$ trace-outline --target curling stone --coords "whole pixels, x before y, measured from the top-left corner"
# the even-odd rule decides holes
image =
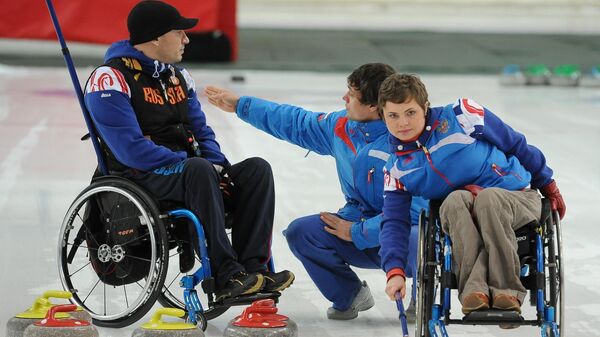
[[[526,67],[525,71],[526,83],[529,85],[545,85],[549,84],[549,80],[551,75],[550,69],[546,65],[542,64],[537,64]]]
[[[519,65],[515,64],[509,64],[503,68],[502,72],[500,76],[500,84],[507,86],[520,86],[526,84],[526,78]]]
[[[197,325],[184,322],[165,322],[161,320],[162,316],[184,317],[186,313],[185,311],[177,308],[159,308],[154,314],[149,322],[144,324],[133,332],[132,337],[203,337],[205,336],[202,330],[195,326]]]
[[[291,320],[286,316],[277,313],[278,309],[275,305],[272,299],[254,301],[250,306],[245,309],[242,314],[230,322],[224,332],[224,337],[260,337],[264,336],[277,337],[298,337],[298,329],[296,323]]]
[[[45,291],[42,296],[37,298],[31,307],[25,311],[16,315],[8,321],[6,331],[6,337],[22,337],[24,332],[27,327],[37,321],[44,319],[52,305],[49,298],[69,298],[72,296],[70,292],[60,291]],[[67,313],[61,312],[56,315],[57,318],[68,318],[70,317]]]
[[[550,84],[557,86],[574,86],[578,85],[579,80],[581,76],[580,66],[572,64],[563,64],[555,67],[553,70],[552,76],[550,78]]]
[[[57,319],[56,314],[67,312],[72,312],[76,310],[77,306],[73,304],[52,306],[44,319],[27,327],[24,332],[23,337],[98,337],[99,335],[97,330],[89,322],[76,319]]]
[[[585,87],[600,87],[600,66],[596,66],[591,68],[590,72],[583,76],[580,80],[579,85]]]
[[[69,313],[69,315],[73,318],[80,320],[85,321],[92,323],[92,318],[90,314],[86,311],[81,308],[78,305],[75,311]]]

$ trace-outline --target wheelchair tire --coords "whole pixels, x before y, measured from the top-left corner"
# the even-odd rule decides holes
[[[554,211],[552,215],[545,224],[547,240],[547,247],[546,256],[547,261],[545,271],[548,279],[546,293],[546,300],[549,305],[555,308],[555,316],[560,335],[564,335],[564,317],[565,313],[564,306],[564,272],[562,256],[562,248],[561,244],[562,238],[560,218],[557,211]]]
[[[155,202],[145,191],[133,183],[123,178],[112,176],[105,176],[94,180],[89,186],[82,191],[71,205],[62,223],[58,247],[58,261],[60,278],[64,288],[73,294],[72,302],[78,305],[91,314],[95,325],[114,328],[125,327],[139,320],[151,309],[162,289],[168,266],[168,254],[167,235]],[[124,223],[134,223],[135,229],[119,230]],[[95,214],[102,223],[101,231],[96,231]],[[90,216],[90,211],[95,207],[101,211]],[[131,234],[131,239],[118,239]]]
[[[429,322],[432,317],[432,310],[435,298],[435,275],[436,267],[434,263],[436,262],[435,251],[435,219],[433,210],[430,207],[430,213],[427,217],[425,210],[421,211],[419,219],[419,235],[417,257],[417,294],[415,332],[415,336],[420,337],[429,337]]]

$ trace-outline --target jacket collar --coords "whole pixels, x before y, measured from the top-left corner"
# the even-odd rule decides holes
[[[172,64],[163,63],[157,60],[152,59],[133,47],[128,40],[122,40],[112,44],[107,51],[105,55],[105,63],[107,63],[111,60],[117,58],[131,58],[137,60],[142,67],[142,71],[151,75],[152,77],[157,78],[168,71],[174,68]]]
[[[364,122],[360,122],[356,121],[348,120],[348,127],[356,130],[358,134],[362,135],[366,141],[368,143],[372,142],[377,139],[381,136],[387,133],[387,129],[384,122],[380,119]]]

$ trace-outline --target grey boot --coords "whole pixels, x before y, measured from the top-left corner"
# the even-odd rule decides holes
[[[365,280],[364,282],[363,280],[361,288],[359,292],[354,299],[349,309],[344,311],[340,311],[332,307],[328,308],[327,313],[328,319],[339,320],[349,320],[353,319],[357,317],[359,311],[365,311],[371,308],[374,304],[374,300],[372,296],[369,288]]]

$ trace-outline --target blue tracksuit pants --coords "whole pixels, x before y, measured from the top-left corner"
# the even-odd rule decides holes
[[[316,286],[327,299],[332,302],[335,309],[343,311],[348,309],[361,288],[361,281],[356,274],[349,266],[352,266],[369,269],[380,269],[379,247],[370,248],[363,250],[357,249],[352,242],[344,241],[322,229],[327,225],[320,218],[319,213],[299,218],[293,221],[284,232],[285,237],[292,252],[302,263]],[[414,261],[414,252],[416,251],[417,227],[413,226],[415,230],[411,231],[411,256],[408,261]],[[407,271],[408,276],[412,276],[412,266]],[[412,231],[415,235],[413,239]],[[411,266],[415,264],[409,262]]]

